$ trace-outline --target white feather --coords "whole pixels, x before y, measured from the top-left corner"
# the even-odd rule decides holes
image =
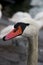
[[[16,23],[17,22],[21,21],[23,18],[29,18],[30,20],[31,17],[29,13],[25,12],[18,12],[16,13],[12,16],[13,17],[8,19],[8,20]]]

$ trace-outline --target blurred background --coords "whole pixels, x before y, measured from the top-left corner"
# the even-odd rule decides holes
[[[28,40],[26,38],[22,37],[20,38],[22,39],[16,39],[18,40],[15,39],[7,41],[3,42],[5,41],[0,40],[0,65],[26,65],[27,61],[27,57],[28,53],[27,52],[28,48],[27,50],[28,46]],[[31,15],[33,19],[34,17],[37,13],[42,11],[43,13],[43,0],[0,0],[0,4],[2,5],[2,11],[1,9],[3,16],[2,14],[2,18],[0,20],[0,30],[7,26],[8,25],[13,23],[10,23],[7,19],[7,18],[11,18],[13,15],[15,13],[19,11],[27,12],[31,14],[29,15]],[[42,29],[39,33],[39,46],[38,46],[39,48],[38,51],[39,49],[38,54],[38,65],[43,65],[43,31]]]

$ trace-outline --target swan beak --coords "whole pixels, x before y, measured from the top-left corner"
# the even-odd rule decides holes
[[[18,28],[13,29],[10,33],[3,37],[3,40],[6,41],[16,37],[22,34],[22,30],[21,26],[18,26]]]

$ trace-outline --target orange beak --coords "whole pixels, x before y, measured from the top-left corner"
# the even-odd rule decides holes
[[[18,26],[17,30],[16,28],[14,29],[8,34],[2,39],[5,40],[5,41],[16,37],[22,34],[22,30],[21,26]]]

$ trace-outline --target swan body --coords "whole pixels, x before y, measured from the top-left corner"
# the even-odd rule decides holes
[[[15,18],[11,18],[11,20],[13,20],[13,22],[15,22],[15,25],[10,25],[1,31],[0,33],[0,38],[3,38],[4,37],[4,41],[6,36],[6,39],[12,38],[15,37],[19,35],[20,36],[20,35],[23,35],[23,36],[29,37],[30,34],[30,36],[36,34],[36,32],[39,32],[39,30],[43,27],[43,22],[42,21],[37,21],[37,20],[33,19],[32,18],[28,16],[28,14],[27,13],[18,12],[15,14]],[[21,13],[21,15],[19,15]],[[18,17],[16,18],[16,16]],[[21,17],[19,18],[19,16]],[[22,17],[22,16],[24,16]],[[16,28],[14,29],[14,28]],[[15,30],[15,29],[17,29]],[[20,29],[18,30],[18,29]],[[17,15],[18,15],[18,16]],[[17,20],[16,20],[17,19]],[[22,24],[22,25],[21,24]],[[26,25],[26,26],[25,26]],[[13,31],[12,31],[13,30]],[[21,30],[21,31],[20,30]],[[10,37],[11,36],[11,37]]]

